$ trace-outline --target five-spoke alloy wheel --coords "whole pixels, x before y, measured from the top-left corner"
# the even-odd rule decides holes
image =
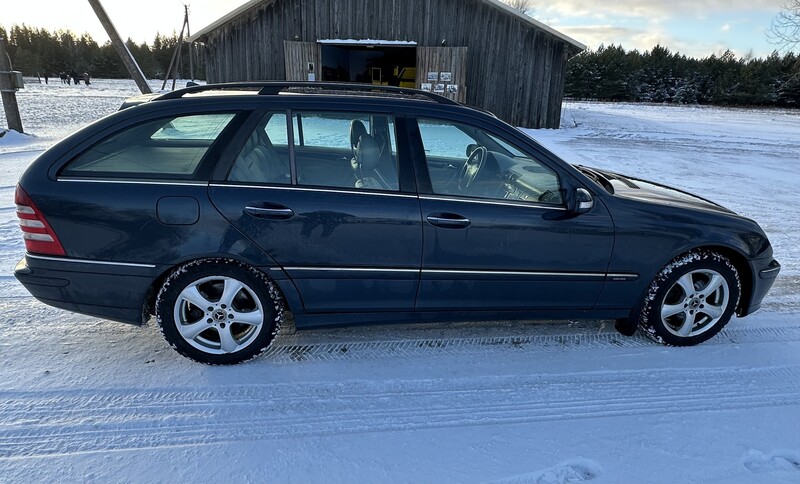
[[[230,364],[242,362],[260,354],[273,339],[283,306],[276,289],[262,272],[239,263],[222,259],[209,259],[190,263],[179,268],[168,277],[157,297],[156,308],[157,317],[161,330],[168,342],[182,354],[197,361],[212,364]]]
[[[653,338],[669,345],[686,346],[697,344],[711,338],[725,326],[732,316],[738,303],[741,290],[739,275],[734,265],[725,257],[715,252],[707,251],[694,251],[679,257],[661,270],[650,285],[640,309],[639,325]]]

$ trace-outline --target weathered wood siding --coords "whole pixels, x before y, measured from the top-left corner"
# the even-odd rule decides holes
[[[465,82],[468,70],[467,61],[468,49],[464,47],[429,47],[419,46],[417,50],[417,73],[416,82],[418,87],[423,83],[430,83],[435,84],[437,82],[427,81],[427,72],[450,72],[452,76],[452,82],[440,82],[444,84],[456,84],[459,90],[455,93],[444,92],[439,94],[462,103],[467,103]]]
[[[467,103],[490,111],[513,124],[528,127],[559,127],[565,67],[570,47],[566,41],[482,0],[265,0],[261,4],[209,33],[202,39],[206,46],[208,82],[287,79],[284,41],[315,42],[319,39],[371,39],[416,41],[419,46],[462,46],[467,48],[466,73],[463,83]],[[317,79],[322,67],[317,64]]]
[[[319,44],[312,42],[284,41],[284,51],[286,80],[293,81],[307,81],[309,73],[307,67],[308,62],[314,62],[314,73],[317,80],[322,80],[319,78],[321,67],[321,56]]]

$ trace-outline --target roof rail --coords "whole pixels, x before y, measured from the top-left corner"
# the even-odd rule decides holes
[[[277,95],[286,90],[294,89],[328,91],[337,91],[357,93],[382,93],[426,98],[435,102],[442,104],[458,105],[459,103],[441,95],[416,89],[392,86],[352,83],[328,82],[282,81],[270,81],[266,82],[251,82],[211,84],[194,86],[174,91],[159,96],[153,100],[162,100],[177,99],[189,94],[213,91],[238,90],[257,90],[259,95]]]

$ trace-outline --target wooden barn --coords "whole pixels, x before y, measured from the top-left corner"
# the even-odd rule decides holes
[[[205,43],[207,81],[212,82],[275,80],[346,81],[420,88],[441,93],[458,101],[495,113],[498,117],[518,126],[558,128],[560,120],[566,60],[585,49],[584,45],[496,0],[253,0],[196,33],[190,40]]]

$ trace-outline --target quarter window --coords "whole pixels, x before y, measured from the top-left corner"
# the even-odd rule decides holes
[[[442,195],[532,202],[559,205],[563,203],[563,195],[557,174],[509,141],[497,135],[476,127],[460,123],[442,120],[419,118],[418,125],[425,151],[426,161],[434,193]]]
[[[191,178],[211,146],[234,117],[233,113],[220,113],[183,116],[159,119],[134,126],[112,135],[87,150],[70,162],[61,174],[65,176],[103,176],[157,178]]]

